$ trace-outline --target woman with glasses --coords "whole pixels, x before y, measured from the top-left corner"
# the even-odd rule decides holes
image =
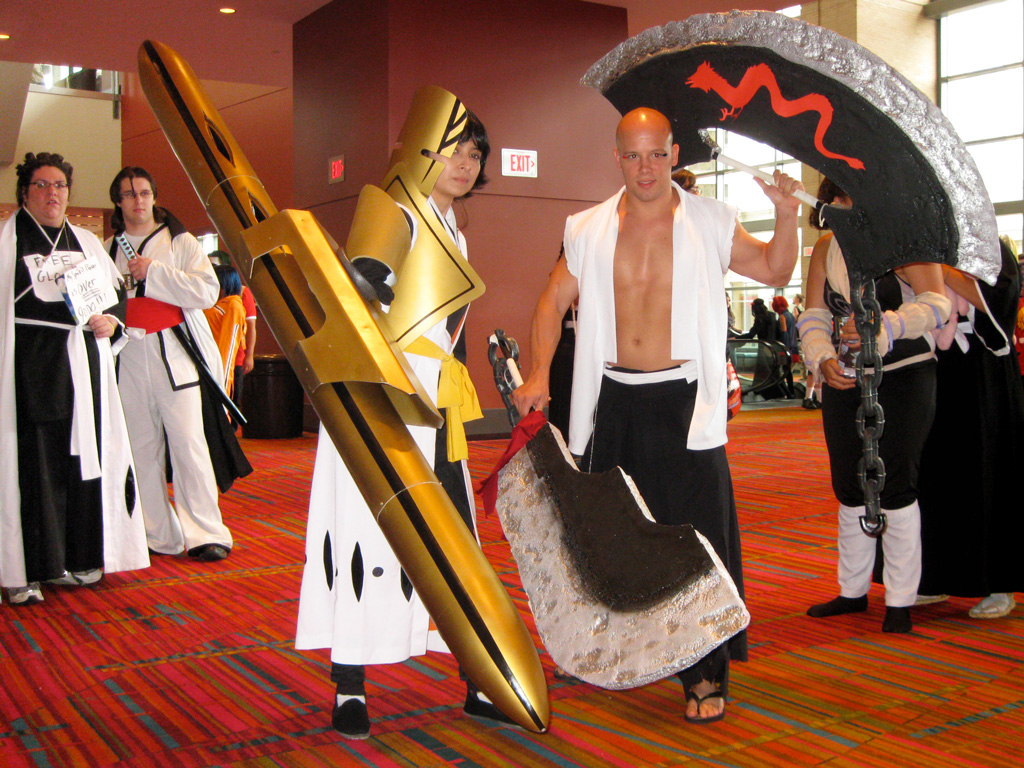
[[[43,601],[40,583],[75,586],[96,583],[105,571],[131,570],[149,565],[141,513],[134,495],[134,469],[114,372],[112,352],[127,340],[121,333],[125,291],[99,240],[86,230],[70,224],[65,218],[74,170],[58,153],[27,154],[17,169],[17,210],[0,228],[0,457],[0,583],[7,588],[9,601],[19,606]]]

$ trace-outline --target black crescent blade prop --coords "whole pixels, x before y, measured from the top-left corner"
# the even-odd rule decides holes
[[[918,89],[879,58],[852,41],[826,29],[772,12],[705,14],[645,31],[620,45],[592,67],[582,81],[600,90],[623,114],[642,105],[660,110],[671,120],[683,165],[710,159],[710,150],[699,132],[717,126],[766,143],[790,155],[836,182],[855,201],[852,210],[830,209],[827,215],[854,277],[874,278],[897,266],[918,261],[947,263],[994,284],[1000,265],[995,213],[975,164],[945,116]]]

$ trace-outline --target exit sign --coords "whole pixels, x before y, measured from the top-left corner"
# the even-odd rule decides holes
[[[329,167],[328,182],[332,184],[339,182],[344,181],[345,177],[345,165],[344,154],[329,158]]]
[[[533,150],[522,150],[502,148],[502,176],[509,176],[528,177],[537,178],[537,152]]]

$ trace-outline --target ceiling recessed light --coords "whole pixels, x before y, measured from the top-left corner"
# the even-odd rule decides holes
[[[233,14],[237,11],[233,8],[225,7],[219,9],[220,13],[228,15]]]
[[[10,35],[5,33],[0,33],[0,40],[5,40],[10,39]]]

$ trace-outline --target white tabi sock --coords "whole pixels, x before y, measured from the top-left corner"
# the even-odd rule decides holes
[[[351,699],[357,699],[365,704],[365,695],[354,695],[336,694],[336,706],[340,707],[346,702]]]
[[[887,518],[887,528],[882,537],[884,564],[883,580],[885,585],[885,602],[888,607],[909,607],[915,605],[922,572],[922,552],[920,511],[917,501],[905,507],[893,510],[883,510]]]
[[[875,557],[875,540],[864,533],[860,526],[860,517],[865,514],[865,506],[850,507],[841,504],[839,508],[838,541],[839,560],[838,565],[838,579],[841,597],[858,598],[868,594]]]

